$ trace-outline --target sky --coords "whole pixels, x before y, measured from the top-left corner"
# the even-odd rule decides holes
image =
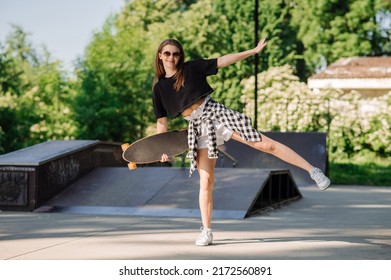
[[[0,0],[0,42],[4,43],[5,37],[11,30],[11,24],[15,24],[21,26],[25,32],[30,33],[28,38],[33,44],[34,48],[38,49],[44,44],[54,59],[58,59],[62,61],[67,69],[72,69],[73,62],[79,57],[83,55],[85,48],[92,38],[94,31],[100,31],[106,19],[112,14],[118,13],[125,4],[125,0]]]

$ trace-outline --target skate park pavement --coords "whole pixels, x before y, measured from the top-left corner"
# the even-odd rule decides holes
[[[213,220],[214,244],[206,247],[196,247],[194,243],[201,225],[199,217],[175,217],[132,215],[79,214],[69,213],[0,212],[0,259],[5,260],[391,260],[391,187],[332,185],[327,191],[321,192],[314,186],[298,186],[304,198],[245,219],[233,219],[217,218]]]

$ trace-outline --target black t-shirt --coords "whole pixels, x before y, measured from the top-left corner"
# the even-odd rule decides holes
[[[184,63],[184,76],[185,80],[184,85],[178,92],[175,91],[174,86],[175,80],[173,77],[167,78],[163,77],[154,85],[153,92],[153,97],[154,111],[156,118],[160,118],[169,116],[172,118],[179,116],[184,110],[213,92],[213,90],[207,81],[206,77],[210,75],[214,75],[218,73],[217,63],[217,59],[198,59],[190,61]]]

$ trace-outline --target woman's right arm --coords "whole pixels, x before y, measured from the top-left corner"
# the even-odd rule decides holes
[[[157,121],[157,134],[160,133],[167,132],[168,130],[168,122],[167,117],[161,117],[163,118],[158,118]]]
[[[160,133],[167,132],[168,130],[168,122],[167,117],[157,118],[157,134]],[[170,159],[167,154],[163,154],[161,158],[161,162],[165,162],[170,160]]]

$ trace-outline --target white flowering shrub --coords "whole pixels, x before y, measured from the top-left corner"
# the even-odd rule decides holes
[[[316,92],[310,89],[293,74],[293,69],[288,65],[280,67],[273,67],[266,71],[258,74],[258,100],[257,104],[258,128],[262,131],[294,131],[298,132],[313,131],[327,132],[330,157],[335,158],[348,158],[365,150],[373,152],[382,157],[389,156],[391,152],[391,92],[387,95],[369,100],[364,100],[358,92],[343,93],[341,90],[329,89]],[[254,119],[254,76],[242,81],[244,89],[242,93],[241,100],[245,106],[243,112]]]

